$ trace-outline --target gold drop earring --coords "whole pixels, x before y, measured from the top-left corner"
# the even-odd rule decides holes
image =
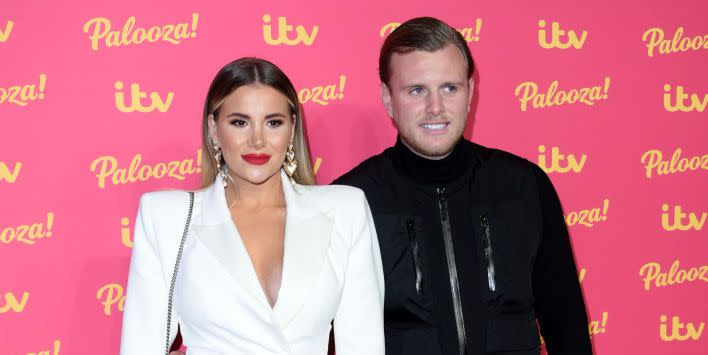
[[[287,149],[285,160],[283,164],[283,167],[290,180],[293,181],[293,175],[297,168],[298,163],[295,157],[294,144],[292,140],[291,140]]]
[[[216,162],[216,167],[219,175],[221,176],[223,186],[225,189],[228,185],[227,177],[228,179],[227,171],[227,167],[225,163],[223,165],[221,164],[222,158],[222,152],[221,148],[218,144],[214,144],[213,148],[215,152],[214,154],[214,158]]]

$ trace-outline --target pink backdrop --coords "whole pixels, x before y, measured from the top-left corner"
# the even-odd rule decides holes
[[[370,4],[326,1],[210,2],[195,3],[128,1],[6,2],[0,9],[0,354],[114,354],[118,353],[124,289],[131,250],[129,246],[139,196],[147,190],[198,187],[200,116],[206,89],[218,68],[237,57],[253,55],[269,58],[284,69],[301,92],[319,181],[326,183],[394,142],[395,133],[378,98],[377,58],[382,36],[394,23],[425,14],[443,19],[466,34],[478,67],[475,105],[466,137],[483,144],[508,150],[546,167],[563,201],[586,297],[597,354],[705,354],[708,321],[706,240],[708,147],[706,143],[708,91],[708,26],[706,1],[598,1],[576,5],[566,1],[512,2],[441,1],[430,3],[390,0]],[[133,97],[130,87],[145,93],[145,98]]]

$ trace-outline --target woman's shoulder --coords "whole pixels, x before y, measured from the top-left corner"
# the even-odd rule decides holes
[[[341,185],[309,185],[307,186],[300,186],[302,191],[307,197],[306,199],[324,211],[333,211],[335,215],[346,216],[356,219],[356,216],[366,217],[368,206],[364,193],[361,189],[349,186]]]
[[[179,201],[184,201],[189,199],[189,191],[183,190],[162,190],[160,191],[153,191],[145,193],[140,197],[140,203],[153,206],[156,205],[161,206],[166,205],[173,204]]]
[[[140,213],[147,214],[155,217],[162,216],[175,216],[180,214],[188,209],[190,198],[189,191],[183,190],[163,190],[161,191],[154,191],[145,193],[140,197],[139,206]],[[201,194],[201,191],[195,191],[195,200],[199,198]]]
[[[360,189],[355,187],[344,185],[300,185],[299,188],[311,198],[323,201],[328,201],[335,204],[348,204],[358,202],[365,200],[364,192]]]

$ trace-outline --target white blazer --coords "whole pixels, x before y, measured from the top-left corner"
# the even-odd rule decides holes
[[[379,247],[370,210],[362,190],[343,186],[305,186],[292,183],[281,170],[284,194],[287,206],[282,281],[276,304],[271,308],[229,212],[221,179],[203,191],[196,192],[192,220],[185,244],[175,287],[170,342],[174,339],[179,324],[188,355],[239,354],[268,354],[323,355],[327,353],[329,334],[333,320],[337,355],[384,355],[383,311],[384,285]],[[184,191],[151,192],[142,196],[136,222],[122,326],[121,355],[163,354],[165,346],[167,309],[169,287],[186,219],[189,197]]]

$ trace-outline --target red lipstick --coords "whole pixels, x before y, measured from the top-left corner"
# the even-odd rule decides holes
[[[262,165],[268,162],[271,156],[267,154],[244,154],[246,155],[241,155],[242,159],[247,162],[254,165]]]

